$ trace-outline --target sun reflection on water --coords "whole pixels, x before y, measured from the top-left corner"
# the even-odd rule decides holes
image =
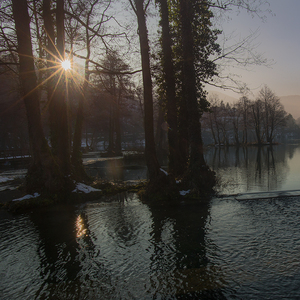
[[[78,238],[84,236],[82,235],[86,235],[87,230],[84,226],[84,223],[82,218],[81,215],[79,215],[76,220],[76,237]]]

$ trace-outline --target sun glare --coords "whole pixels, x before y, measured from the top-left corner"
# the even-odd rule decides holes
[[[70,60],[67,59],[61,62],[61,64],[62,68],[66,71],[71,69],[71,64]]]

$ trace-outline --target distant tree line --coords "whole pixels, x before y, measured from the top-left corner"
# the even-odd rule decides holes
[[[299,134],[299,128],[292,116],[285,111],[280,99],[268,86],[264,86],[259,92],[255,100],[251,100],[246,96],[241,97],[238,102],[233,104],[225,103],[215,96],[212,96],[210,100],[211,105],[209,111],[204,113],[202,119],[202,123],[205,131],[210,133],[213,145],[223,146],[236,145],[236,146],[253,144],[260,145],[271,145],[282,140],[282,135],[286,136],[287,132],[296,138]]]

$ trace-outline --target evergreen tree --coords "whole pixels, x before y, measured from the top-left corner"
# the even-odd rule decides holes
[[[181,160],[176,160],[181,163],[180,169],[182,173],[186,170],[185,177],[191,180],[192,186],[199,190],[204,187],[210,188],[214,183],[214,175],[206,165],[203,155],[203,147],[202,143],[200,118],[203,112],[207,110],[209,106],[203,86],[206,81],[217,74],[215,63],[211,60],[211,56],[219,51],[219,47],[216,41],[219,31],[212,30],[211,19],[213,16],[207,1],[175,1],[169,0],[169,5],[171,34],[166,34],[168,28],[167,21],[166,12],[162,12],[166,5],[165,1],[159,1],[161,12],[162,38],[162,63],[164,67],[164,71],[163,75],[165,80],[164,84],[166,88],[166,99],[167,121],[169,120],[168,115],[175,110],[168,105],[168,101],[172,101],[168,95],[168,89],[170,86],[176,91],[171,94],[174,99],[177,95],[178,119],[172,124],[178,124],[176,132],[177,142],[177,152],[180,151]],[[171,155],[174,143],[169,139],[169,150]],[[172,44],[173,53],[169,54],[166,49]],[[175,74],[174,83],[172,80],[172,67]],[[174,57],[174,69],[173,65],[172,56]],[[169,67],[165,67],[168,62]]]

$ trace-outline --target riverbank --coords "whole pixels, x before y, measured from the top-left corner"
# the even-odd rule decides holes
[[[7,189],[9,190],[0,191],[0,206],[3,206],[4,204],[9,202],[13,200],[13,199],[17,199],[22,197],[23,195],[24,197],[24,191],[22,191],[18,189],[13,190]]]
[[[34,208],[52,205],[56,203],[67,202],[72,202],[76,203],[81,202],[85,202],[100,199],[105,196],[109,196],[124,192],[136,192],[145,187],[146,181],[144,180],[139,180],[123,182],[97,181],[97,180],[88,185],[81,183],[77,183],[75,189],[67,195],[40,195],[36,193],[33,195],[26,194],[24,182],[19,179],[16,181],[20,184],[14,188],[8,188],[0,191],[0,208],[7,209],[12,212],[19,212]]]

